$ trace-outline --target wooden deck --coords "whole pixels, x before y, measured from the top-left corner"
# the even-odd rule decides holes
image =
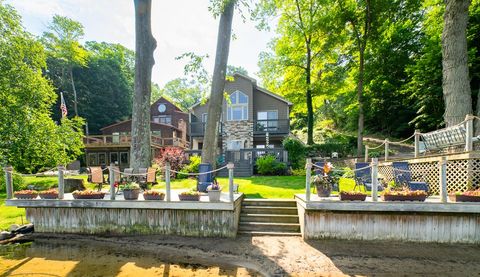
[[[84,143],[86,148],[94,149],[97,148],[121,148],[130,147],[131,141],[131,136],[127,135],[94,135],[90,136],[84,136]],[[180,138],[165,138],[158,136],[151,135],[151,141],[152,147],[158,148],[162,148],[168,146],[174,146],[186,149],[190,148],[189,147],[189,142],[185,141]]]

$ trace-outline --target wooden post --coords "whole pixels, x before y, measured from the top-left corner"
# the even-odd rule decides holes
[[[58,171],[58,199],[64,199],[64,175],[65,167],[62,165],[60,165],[57,167]]]
[[[378,202],[378,192],[377,194],[378,186],[378,158],[372,158],[372,187],[371,191],[372,201],[376,202],[377,200]]]
[[[440,189],[440,194],[442,204],[447,202],[447,194],[448,196],[447,187],[447,180],[446,176],[447,172],[447,167],[446,169],[447,164],[446,157],[441,157],[441,160],[439,161],[440,171],[439,179]]]
[[[389,157],[389,140],[387,139],[385,139],[385,161],[387,161]]]
[[[170,179],[170,164],[167,162],[165,166],[165,173],[166,191],[166,201],[171,201],[171,196]]]
[[[13,197],[13,177],[12,179],[13,167],[11,166],[6,166],[4,169],[5,173],[6,183],[6,187],[7,199],[12,199]]]
[[[365,145],[365,157],[364,161],[367,162],[368,162],[369,156],[369,149],[368,145]]]
[[[312,163],[312,159],[311,158],[307,158],[306,163],[306,201],[310,201],[311,188],[310,187]]]
[[[116,196],[115,179],[115,174],[114,170],[115,164],[113,163],[111,163],[109,167],[109,175],[110,193],[110,200],[115,200]]]
[[[465,151],[468,152],[472,151],[473,149],[473,131],[474,133],[473,126],[473,116],[469,114],[468,116],[467,114],[465,120],[467,121],[466,124],[466,137],[465,141],[466,141],[465,147]]]
[[[234,201],[234,193],[233,189],[234,185],[234,178],[233,180],[234,174],[234,163],[231,162],[227,164],[228,173],[229,179],[229,201],[232,202]]]
[[[419,147],[420,145],[420,134],[419,130],[415,130],[414,137],[414,157],[417,158],[419,157],[420,151]]]

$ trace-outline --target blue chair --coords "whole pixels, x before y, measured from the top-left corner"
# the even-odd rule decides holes
[[[355,184],[354,191],[358,185],[358,187],[363,187],[365,191],[371,191],[372,189],[372,180],[371,167],[369,167],[370,164],[366,162],[359,162],[355,163]],[[382,191],[385,189],[384,188],[378,180],[377,185],[377,191]]]
[[[212,184],[213,180],[213,173],[208,173],[206,174],[202,174],[198,175],[197,190],[197,191],[202,192],[206,192],[207,187]],[[212,171],[212,165],[208,163],[203,163],[199,165],[199,173],[207,172]]]
[[[412,181],[412,177],[411,170],[410,170],[408,162],[393,162],[392,164],[393,168],[393,172],[396,185],[397,184],[408,187],[411,190],[422,190],[426,192],[430,191],[429,190],[429,187],[427,183],[423,181]]]

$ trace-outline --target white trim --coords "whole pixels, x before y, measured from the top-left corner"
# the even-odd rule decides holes
[[[228,104],[228,101],[227,104],[227,121],[239,121],[248,120],[249,116],[249,96],[245,93],[239,90],[236,90],[229,95],[231,101],[232,94],[236,94],[235,104]],[[233,109],[236,108],[241,108],[242,112],[242,118],[240,119],[233,119]],[[238,103],[240,98],[240,95],[243,95],[246,99],[246,103]]]
[[[275,119],[271,119],[274,120],[279,120],[278,116],[279,114],[278,115],[278,110],[257,110],[257,115],[256,119],[257,121],[266,120],[271,120],[269,119],[268,118],[268,112],[276,112],[277,114],[277,118]],[[267,114],[267,119],[259,119],[258,117],[258,113],[260,113],[261,112],[266,112]]]

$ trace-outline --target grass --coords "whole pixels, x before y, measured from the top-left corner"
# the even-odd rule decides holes
[[[9,206],[5,206],[5,200],[6,196],[3,192],[3,194],[0,194],[0,230],[4,230],[9,228],[12,224],[23,224],[27,223],[25,216],[25,209],[21,208],[13,207]]]

